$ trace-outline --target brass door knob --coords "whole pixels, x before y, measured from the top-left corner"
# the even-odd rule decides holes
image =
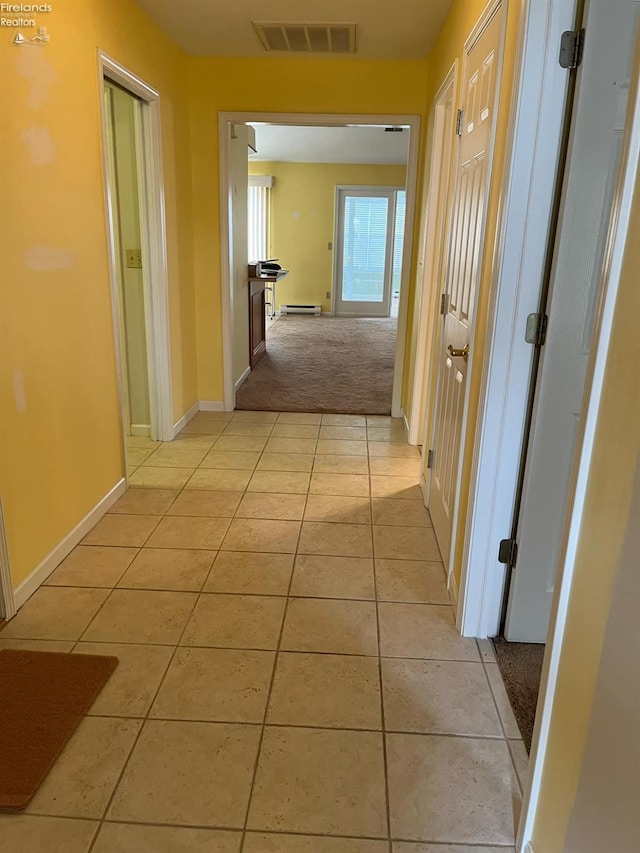
[[[469,349],[469,345],[467,344],[462,348],[458,349],[449,344],[447,348],[448,353],[453,357],[462,357],[466,363],[468,361]]]

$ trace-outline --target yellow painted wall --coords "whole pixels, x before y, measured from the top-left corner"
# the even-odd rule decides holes
[[[330,311],[332,287],[334,255],[327,244],[334,241],[335,187],[339,185],[359,185],[404,187],[406,174],[405,166],[345,164],[262,162],[249,162],[249,174],[274,175],[274,185],[271,190],[270,215],[270,256],[279,258],[281,264],[291,272],[277,287],[277,310],[282,302],[320,304],[324,313]]]
[[[575,797],[584,751],[605,631],[611,608],[611,594],[628,517],[637,458],[640,451],[640,384],[637,377],[640,360],[640,338],[637,333],[640,302],[637,273],[640,262],[640,181],[637,181],[632,215],[615,313],[593,454],[591,459],[586,500],[575,567],[565,633],[562,644],[557,690],[554,699],[540,795],[534,823],[533,847],[545,853],[563,853],[568,823]],[[638,673],[627,673],[627,677],[635,678]]]
[[[223,400],[220,258],[219,227],[218,111],[242,111],[379,114],[408,114],[423,115],[428,72],[426,60],[384,61],[325,58],[281,58],[271,57],[248,59],[197,57],[190,61],[191,135],[192,139],[195,247],[194,256],[195,268],[199,399]]]
[[[518,2],[508,2],[502,79],[500,88],[493,167],[487,210],[485,248],[481,276],[476,299],[476,324],[474,361],[475,369],[470,379],[468,422],[461,478],[459,524],[454,569],[456,580],[460,578],[464,533],[466,521],[471,469],[481,378],[480,372],[485,348],[487,315],[500,196],[505,169],[505,156],[514,74],[520,10]],[[436,94],[454,62],[458,58],[458,92],[454,103],[459,104],[461,99],[463,50],[465,41],[486,5],[485,0],[456,0],[441,32],[429,60],[427,111],[431,115]],[[408,317],[403,390],[403,407],[409,416],[411,407],[411,395],[415,365],[414,299],[412,297]],[[435,384],[432,372],[430,387],[432,391],[428,405],[427,424],[431,426],[433,409]],[[455,153],[452,167],[455,172]]]
[[[19,584],[123,476],[111,308],[99,115],[102,91],[97,72],[98,46],[160,90],[162,103],[174,404],[177,418],[196,400],[196,367],[192,248],[190,145],[184,56],[132,0],[57,0],[45,21],[51,41],[44,47],[13,46],[5,29],[0,43],[2,202],[0,229],[1,282],[0,287],[0,489],[4,508],[13,578]]]

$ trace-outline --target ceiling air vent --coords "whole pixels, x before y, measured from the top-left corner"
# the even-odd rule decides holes
[[[332,24],[306,23],[253,22],[254,27],[266,51],[336,53],[355,53],[356,47],[356,23],[336,23]]]

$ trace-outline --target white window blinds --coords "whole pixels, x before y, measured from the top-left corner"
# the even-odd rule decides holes
[[[386,260],[388,213],[389,199],[385,197],[366,197],[353,195],[345,197],[342,296],[343,301],[364,301],[383,302]]]
[[[267,259],[269,255],[269,195],[274,179],[270,176],[259,176],[249,175],[248,185],[248,263]]]

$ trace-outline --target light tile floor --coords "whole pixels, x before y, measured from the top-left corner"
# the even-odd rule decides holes
[[[0,853],[404,853],[511,852],[527,759],[489,644],[461,638],[456,632],[438,549],[418,485],[419,451],[407,445],[402,428],[391,418],[239,412],[198,414],[174,443],[158,445],[142,438],[130,439],[130,489],[62,564],[0,635],[0,647],[20,647],[118,655],[120,665],[25,813],[0,816]]]

